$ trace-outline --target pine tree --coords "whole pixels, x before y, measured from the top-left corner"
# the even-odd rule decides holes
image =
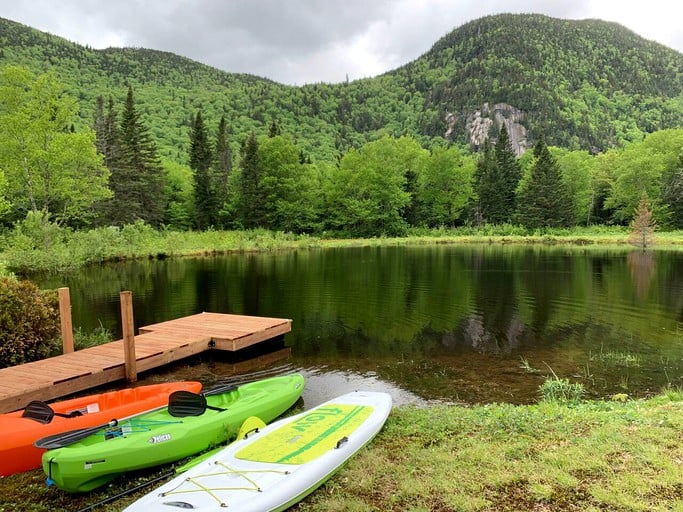
[[[219,123],[216,138],[213,167],[214,173],[216,202],[221,209],[229,202],[229,189],[230,177],[232,173],[232,153],[229,142],[227,124],[224,116],[222,116]]]
[[[281,134],[281,131],[275,119],[273,119],[271,125],[269,129],[269,137],[272,138]]]
[[[207,134],[200,110],[194,119],[190,135],[190,154],[189,163],[193,172],[194,190],[194,224],[197,229],[203,230],[215,224],[214,220],[217,212],[217,205],[212,181],[211,168],[213,157]]]
[[[542,137],[534,148],[534,154],[535,160],[532,167],[530,179],[525,189],[520,192],[517,202],[518,206],[518,221],[527,228],[550,227],[561,227],[570,225],[572,213],[571,203],[557,163],[551,154]]]
[[[635,215],[630,224],[630,231],[628,240],[630,244],[640,248],[644,251],[654,243],[654,232],[656,228],[656,221],[650,206],[650,201],[645,193],[641,199],[635,211]]]
[[[161,223],[164,209],[163,182],[163,170],[158,158],[156,146],[149,134],[149,130],[141,121],[135,107],[132,87],[129,86],[121,122],[121,139],[122,173],[119,185],[119,196],[115,198],[117,202],[117,207],[125,209],[120,213],[125,216],[127,223],[139,219],[153,226],[157,226]]]
[[[496,184],[497,164],[494,157],[494,153],[487,138],[486,140],[476,166],[474,177],[474,188],[478,199],[474,209],[473,215],[475,224],[479,225],[489,221],[491,215],[495,215],[497,196]]]
[[[521,178],[521,169],[515,153],[512,146],[505,123],[502,123],[494,151],[496,164],[497,166],[499,190],[499,206],[496,210],[498,216],[490,221],[496,223],[510,222],[516,210],[515,198],[518,185]]]
[[[521,178],[521,169],[511,144],[505,123],[499,130],[497,141],[492,149],[487,138],[475,172],[475,190],[479,199],[475,213],[475,219],[479,222],[484,221],[491,224],[499,224],[511,222],[515,212],[515,205],[516,189]]]
[[[105,134],[106,130],[105,125],[104,104],[104,100],[102,96],[98,96],[96,100],[96,107],[93,127],[96,137],[95,145],[99,153],[103,155],[105,154]]]
[[[114,196],[103,204],[100,211],[100,222],[109,225],[122,225],[131,222],[135,219],[128,215],[130,205],[126,203],[127,183],[130,178],[128,170],[123,162],[121,154],[121,142],[117,116],[111,95],[108,99],[106,114],[104,110],[104,101],[100,96],[97,100],[95,120],[96,146],[98,150],[104,157],[104,163],[110,172],[109,186]]]
[[[260,166],[258,152],[258,142],[253,131],[243,144],[242,150],[241,169],[241,174],[239,182],[238,214],[238,218],[243,228],[250,229],[258,227],[261,225],[263,214],[262,198],[260,194],[260,189],[259,185],[260,177]]]

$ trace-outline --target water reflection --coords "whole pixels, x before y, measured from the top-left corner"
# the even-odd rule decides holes
[[[135,322],[138,327],[204,311],[288,318],[293,319],[292,330],[286,337],[288,364],[310,373],[312,392],[334,396],[349,386],[384,386],[399,400],[434,400],[476,402],[505,401],[521,403],[537,400],[537,388],[551,372],[583,382],[594,397],[620,392],[636,395],[657,391],[668,383],[683,385],[683,254],[674,251],[634,255],[630,252],[537,247],[484,246],[438,246],[359,248],[298,251],[269,254],[248,254],[120,263],[85,269],[65,278],[32,276],[43,287],[69,286],[72,300],[74,326],[90,330],[101,324],[120,337],[119,291],[132,290]],[[191,369],[208,381],[216,378],[205,364]],[[277,364],[267,358],[257,361],[261,369]]]
[[[627,256],[627,261],[631,274],[634,283],[636,288],[638,297],[642,300],[647,296],[652,278],[654,277],[655,265],[655,256],[652,252],[644,251],[630,251]]]

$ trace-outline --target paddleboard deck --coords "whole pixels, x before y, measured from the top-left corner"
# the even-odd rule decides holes
[[[208,512],[228,509],[244,512],[283,511],[298,502],[325,482],[350,458],[374,438],[384,424],[391,410],[392,400],[388,393],[357,391],[333,399],[309,410],[277,421],[233,443],[130,505],[124,512],[194,510]]]

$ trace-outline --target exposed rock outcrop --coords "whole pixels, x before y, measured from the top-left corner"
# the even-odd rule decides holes
[[[490,108],[489,103],[484,103],[481,108],[467,115],[465,126],[469,143],[476,149],[480,149],[488,138],[494,145],[501,126],[505,123],[513,149],[519,157],[528,149],[527,130],[521,123],[525,118],[525,112],[511,105],[504,103],[499,103]],[[445,120],[447,127],[446,138],[450,137],[456,126],[456,116],[451,113],[447,113]]]

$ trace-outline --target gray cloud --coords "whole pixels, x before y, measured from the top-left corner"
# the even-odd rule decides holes
[[[329,0],[121,0],[114,2],[95,0],[34,0],[30,1],[0,0],[0,16],[97,48],[109,46],[136,46],[172,52],[230,72],[250,73],[285,83],[298,85],[314,82],[335,82],[377,75],[407,63],[427,51],[437,40],[464,23],[486,15],[507,12],[543,13],[554,17],[575,19],[598,17],[619,22],[618,15],[629,22],[621,22],[644,37],[656,38],[671,47],[683,50],[683,36],[675,23],[680,18],[671,10],[682,9],[663,0],[649,0],[652,25],[647,25],[647,17],[637,3],[624,0],[345,0],[341,2]],[[657,16],[657,9],[668,10],[665,16]],[[666,20],[674,20],[668,30],[665,25]]]

